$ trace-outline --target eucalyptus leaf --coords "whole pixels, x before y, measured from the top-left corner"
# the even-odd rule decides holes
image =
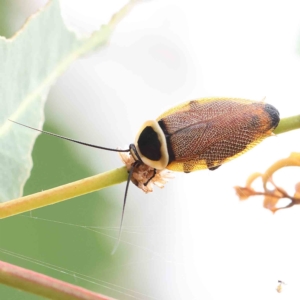
[[[1,103],[0,118],[0,163],[1,167],[0,180],[0,201],[4,202],[21,196],[24,185],[30,174],[32,166],[31,152],[38,133],[32,130],[27,130],[9,121],[8,118],[40,129],[45,120],[43,111],[49,88],[74,60],[96,49],[107,41],[117,22],[122,18],[136,1],[131,1],[112,17],[111,21],[87,37],[80,37],[74,32],[67,28],[62,18],[58,0],[50,0],[46,6],[28,19],[24,26],[10,40],[0,36],[0,99]]]

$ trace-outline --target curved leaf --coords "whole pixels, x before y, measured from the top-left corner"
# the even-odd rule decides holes
[[[131,1],[112,17],[111,21],[87,37],[79,37],[76,33],[69,30],[62,19],[58,0],[51,0],[44,8],[29,18],[21,30],[16,33],[10,40],[0,36],[0,99],[1,103],[0,120],[0,165],[1,169],[0,178],[0,201],[4,202],[20,196],[26,181],[29,176],[32,165],[31,153],[37,133],[31,130],[26,130],[8,121],[9,118],[40,129],[44,121],[43,107],[50,87],[74,60],[104,44],[108,39],[116,23],[122,18],[136,1]]]

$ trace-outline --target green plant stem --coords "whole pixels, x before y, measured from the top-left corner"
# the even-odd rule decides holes
[[[49,205],[82,195],[96,191],[112,185],[118,184],[127,180],[128,174],[126,167],[120,168],[90,177],[71,183],[48,190],[16,199],[0,204],[0,219],[18,214],[38,208]],[[275,134],[279,134],[296,129],[300,129],[300,115],[282,119],[274,132]]]
[[[51,189],[30,195],[19,198],[6,202],[0,204],[0,219],[4,218],[42,207],[49,205],[92,192],[126,181],[128,177],[128,173],[126,167],[122,167],[117,169],[100,174],[77,181]]]
[[[275,134],[279,134],[287,132],[292,130],[299,129],[300,129],[300,115],[296,115],[296,116],[289,117],[281,119],[281,120],[278,126],[274,131]]]
[[[113,300],[112,298],[99,294],[90,291],[85,289],[53,278],[36,272],[19,267],[13,265],[2,261],[0,261],[0,283],[23,290],[24,291],[39,295],[46,298],[60,300]]]

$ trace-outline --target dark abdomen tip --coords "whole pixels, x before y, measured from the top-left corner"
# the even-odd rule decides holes
[[[271,122],[271,128],[275,129],[278,125],[280,120],[279,111],[273,106],[269,104],[265,104],[265,111],[269,114]]]

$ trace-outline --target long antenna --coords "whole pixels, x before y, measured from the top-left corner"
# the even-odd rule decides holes
[[[8,119],[10,121],[14,123],[31,129],[39,132],[47,134],[53,136],[70,141],[76,143],[90,147],[91,147],[104,150],[118,152],[129,152],[130,150],[131,149],[122,150],[109,148],[96,145],[82,142],[80,141],[69,138],[53,133],[46,131],[41,130],[24,124]]]
[[[114,149],[100,146],[82,142],[77,140],[72,139],[53,133],[46,131],[41,130],[24,124],[8,119],[10,121],[14,123],[28,128],[39,132],[63,139],[76,143],[87,146],[95,148],[109,151],[122,152],[129,152],[132,147],[135,145],[130,144],[130,149],[122,150]],[[122,212],[121,220],[119,230],[118,238],[113,250],[111,254],[114,254],[117,249],[120,242],[120,239],[122,230],[122,226],[123,222],[126,203],[129,186],[130,181],[132,176],[135,165],[134,162],[133,164],[128,175],[124,197]],[[138,155],[137,152],[136,155]]]
[[[129,187],[129,184],[132,177],[133,172],[135,165],[134,163],[131,167],[128,177],[126,185],[125,193],[124,197],[122,213],[120,225],[119,229],[118,238],[113,249],[111,253],[113,255],[116,251],[120,242],[121,233],[122,231],[122,227],[124,216],[125,209],[127,196],[128,191]]]

